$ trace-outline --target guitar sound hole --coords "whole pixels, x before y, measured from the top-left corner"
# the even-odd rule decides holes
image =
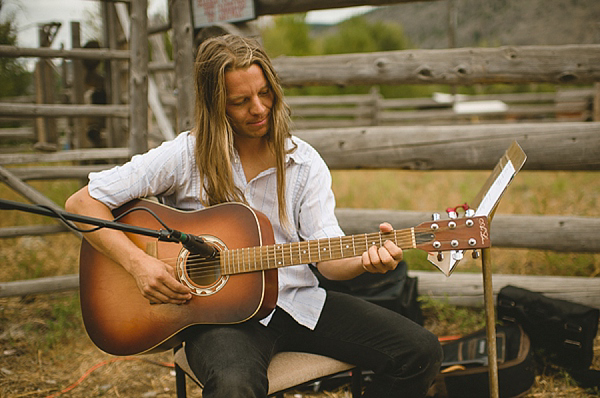
[[[190,254],[188,250],[184,248],[180,251],[177,262],[177,273],[180,281],[191,289],[192,293],[199,296],[206,296],[214,294],[224,287],[230,276],[221,274],[220,265],[220,252],[225,246],[219,241],[205,236],[204,239],[210,242],[214,247],[218,249],[216,254],[209,258],[199,256]]]
[[[210,286],[216,282],[221,277],[218,265],[218,256],[208,259],[204,258],[200,259],[191,258],[190,260],[188,255],[188,261],[186,261],[186,273],[192,284],[203,287]]]

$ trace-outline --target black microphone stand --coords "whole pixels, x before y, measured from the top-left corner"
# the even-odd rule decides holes
[[[7,210],[18,210],[41,215],[60,219],[66,225],[73,230],[73,226],[64,220],[79,222],[104,228],[104,227],[122,231],[156,238],[160,241],[178,243],[180,243],[193,254],[198,254],[207,257],[211,257],[216,253],[216,249],[199,237],[169,228],[158,230],[135,226],[123,223],[70,213],[58,209],[54,209],[41,205],[34,205],[6,200],[0,198],[0,209]]]

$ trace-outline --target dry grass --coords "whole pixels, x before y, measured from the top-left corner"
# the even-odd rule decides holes
[[[82,325],[77,292],[0,299],[0,397],[48,397],[67,388],[86,375],[65,397],[174,397],[174,378],[170,363],[172,359],[170,353],[155,354],[137,358],[115,358],[96,349],[87,337]],[[468,172],[348,171],[334,173],[334,187],[340,207],[428,210],[441,209],[471,200],[489,173]],[[498,213],[544,214],[568,214],[599,217],[600,180],[595,173],[563,173],[521,172],[503,199]],[[0,282],[47,276],[77,273],[78,240],[69,234],[40,237],[27,237],[0,240]],[[596,277],[600,274],[599,254],[561,254],[522,250],[495,250],[494,254],[495,272],[527,274],[576,275]],[[448,307],[425,302],[426,327],[439,335],[463,334],[483,326],[481,310]],[[526,397],[591,397],[594,393],[582,391],[562,369],[539,363],[535,385]],[[60,203],[77,188],[77,182],[39,183],[34,185]],[[3,211],[0,227],[52,222],[41,217]],[[344,389],[325,394],[302,394],[306,397],[349,397]],[[0,198],[23,200],[4,186],[0,186]],[[600,370],[600,338],[596,338],[594,367]],[[428,267],[417,263],[421,259],[415,255],[415,264],[409,259],[409,267]],[[189,387],[189,397],[200,397],[199,390]]]

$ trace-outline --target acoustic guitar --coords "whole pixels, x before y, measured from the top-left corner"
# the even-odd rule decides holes
[[[201,237],[216,249],[215,254],[207,258],[192,254],[179,244],[159,241],[155,238],[130,233],[126,234],[137,246],[175,268],[177,277],[193,291],[193,298],[184,304],[151,304],[141,294],[133,277],[123,268],[96,250],[84,239],[82,243],[80,257],[80,300],[85,327],[92,341],[105,352],[116,355],[128,355],[167,350],[180,344],[190,326],[201,324],[235,324],[254,318],[262,319],[274,309],[277,298],[277,268],[357,256],[373,245],[380,246],[389,239],[403,249],[419,248],[431,253],[453,249],[478,249],[490,246],[487,217],[476,217],[423,223],[416,227],[384,233],[380,232],[283,244],[275,244],[271,225],[265,215],[239,203],[227,203],[196,211],[183,212],[148,200],[135,200],[116,210],[115,215],[123,214],[129,209],[142,206],[151,210],[170,227]],[[120,221],[130,225],[153,229],[163,228],[156,219],[146,212],[133,212],[124,216]]]

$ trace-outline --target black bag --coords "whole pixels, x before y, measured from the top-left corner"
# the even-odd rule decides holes
[[[497,297],[497,319],[515,321],[520,324],[531,339],[532,347],[536,350],[540,349],[553,362],[570,370],[584,370],[590,367],[593,357],[593,342],[598,330],[599,310],[583,305],[563,300],[549,298],[539,293],[513,286],[507,286],[501,289]]]
[[[321,286],[327,290],[342,292],[361,298],[401,314],[419,324],[423,325],[424,321],[422,312],[418,298],[418,279],[415,277],[409,277],[407,271],[408,265],[402,260],[395,269],[384,274],[380,274],[364,273],[350,280],[336,281],[329,280],[323,276],[315,268],[313,270],[318,279]]]
[[[427,396],[438,398],[474,398],[489,397],[489,373],[486,331],[484,328],[478,331],[463,337],[455,341],[443,345],[444,359],[441,366],[441,370]],[[518,324],[496,325],[496,338],[498,369],[499,396],[505,398],[523,396],[532,386],[535,378],[530,349],[530,342],[528,336]]]

